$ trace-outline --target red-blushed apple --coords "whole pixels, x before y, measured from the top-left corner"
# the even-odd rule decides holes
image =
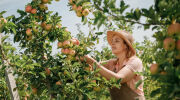
[[[44,22],[42,22],[41,25],[42,28],[45,28],[46,27],[46,23]]]
[[[32,30],[29,28],[26,29],[26,34],[27,36],[31,36],[32,34]]]
[[[168,30],[168,35],[171,36],[175,34],[175,33],[179,33],[180,35],[180,24],[178,23],[174,23],[169,26],[167,32]]]
[[[58,48],[62,48],[63,45],[62,42],[58,42],[57,46]]]
[[[73,6],[72,4],[72,9],[75,10],[77,9],[77,7],[75,3]]]
[[[41,16],[37,17],[41,20],[43,20],[43,16]]]
[[[75,38],[76,42],[76,45],[79,45],[80,44],[79,40]]]
[[[170,37],[168,37],[164,39],[163,44],[163,48],[166,50],[173,50],[175,47],[175,40]]]
[[[69,49],[67,47],[64,51],[64,54],[69,54]]]
[[[160,74],[163,75],[167,75],[167,72],[163,71],[161,71]]]
[[[57,24],[56,27],[57,28],[61,28],[63,26],[61,24]]]
[[[37,94],[37,88],[32,88],[32,92],[33,94]]]
[[[65,51],[65,49],[62,48],[61,51],[63,54]]]
[[[0,34],[2,32],[4,25],[4,23],[7,23],[7,20],[4,18],[0,18]]]
[[[179,52],[180,50],[180,40],[177,40],[176,43],[176,48]]]
[[[76,11],[81,12],[82,12],[82,6],[78,6],[76,10]]]
[[[50,69],[49,68],[45,68],[46,75],[50,75],[51,73]]]
[[[37,27],[33,27],[32,29],[36,34],[38,31]]]
[[[73,4],[73,0],[69,0],[69,4]]]
[[[76,51],[75,53],[75,50],[69,49],[69,54],[71,55],[75,55]]]
[[[41,0],[41,2],[45,4],[49,2],[49,0]]]
[[[83,59],[85,58],[81,56],[80,59],[82,61],[86,61]]]
[[[69,54],[68,56],[67,54],[66,60],[75,60],[74,56],[73,56]]]
[[[83,16],[81,12],[80,11],[76,11],[76,15],[79,17],[82,17]]]
[[[44,53],[43,58],[44,60],[48,60],[46,53],[45,55]]]
[[[32,40],[32,34],[31,36],[27,36],[26,39],[27,40]]]
[[[70,41],[69,40],[65,40],[63,43],[64,48],[66,46],[70,46]]]
[[[67,28],[65,28],[65,32],[69,32]]]
[[[56,84],[57,85],[61,85],[62,84],[61,81],[57,81]]]
[[[79,57],[77,56],[74,58],[77,60],[79,60]]]
[[[86,76],[84,76],[84,79],[87,80],[89,78]]]
[[[45,27],[46,32],[47,31],[50,31],[52,27],[52,25],[51,24],[47,24]]]
[[[67,75],[68,71],[66,69],[64,72],[64,75]]]
[[[32,14],[36,14],[37,12],[37,11],[34,7],[31,11]]]
[[[27,5],[25,8],[25,11],[29,13],[31,12],[32,8],[32,6],[31,5]]]
[[[74,45],[79,45],[80,43],[78,39],[74,38],[72,40],[71,38],[71,43]]]
[[[86,16],[89,14],[89,10],[88,9],[84,9],[82,12],[83,15]]]
[[[152,64],[150,67],[150,71],[152,75],[157,74],[158,70],[158,64]]]
[[[40,10],[48,10],[48,9],[47,5],[43,4],[40,4],[39,6]]]
[[[7,23],[7,20],[4,18],[0,18],[0,25],[2,22]]]
[[[74,38],[70,40],[73,45],[76,45],[76,40]]]
[[[93,89],[94,91],[99,92],[101,89],[99,86],[98,87],[94,87]]]
[[[95,83],[96,83],[96,80],[93,80],[90,82]]]

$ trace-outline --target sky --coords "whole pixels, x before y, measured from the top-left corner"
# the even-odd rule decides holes
[[[68,29],[74,37],[77,33],[78,33],[76,24],[80,23],[81,25],[81,30],[86,34],[88,34],[89,31],[87,25],[84,25],[84,27],[81,23],[81,18],[76,16],[75,12],[73,11],[69,11],[70,9],[68,5],[67,7],[69,0],[61,0],[58,2],[53,1],[51,5],[48,5],[49,10],[51,11],[58,12],[61,17],[62,15],[61,21],[62,19],[62,26],[67,27]],[[7,13],[3,16],[6,17],[12,15],[18,16],[17,11],[17,9],[24,10],[27,3],[31,2],[31,0],[0,0],[0,12],[3,11],[7,11]],[[150,30],[145,30],[142,28],[136,28],[140,25],[135,25],[135,27],[133,30],[133,36],[136,42],[141,42],[144,40],[144,36],[148,37],[149,39],[153,40],[152,35],[155,32]],[[154,0],[124,0],[125,2],[126,3],[130,5],[130,8],[126,11],[128,11],[132,8],[148,8],[152,5],[154,4]],[[96,46],[98,50],[101,50],[101,47],[106,44],[101,38],[100,41],[103,41],[103,42],[99,42],[102,44],[98,44]],[[53,47],[53,53],[56,53],[57,51],[55,48],[57,48],[57,41],[52,44],[54,48]],[[145,18],[143,18],[142,17],[141,22],[145,22]],[[105,43],[103,44],[101,43]]]

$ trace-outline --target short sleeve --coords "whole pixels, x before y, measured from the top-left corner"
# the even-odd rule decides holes
[[[131,59],[127,62],[125,67],[126,67],[133,71],[134,72],[142,72],[143,67],[142,62],[139,58],[135,57],[136,58]]]

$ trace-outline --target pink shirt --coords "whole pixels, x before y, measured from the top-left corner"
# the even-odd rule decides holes
[[[131,56],[133,57],[129,58],[129,60],[123,63],[123,66],[128,68],[134,72],[142,72],[143,70],[143,65],[141,60],[136,56]],[[127,85],[135,92],[139,95],[140,95],[144,96],[143,87],[143,83],[137,87],[137,90],[135,86],[137,85],[136,84],[139,80],[143,80],[143,76],[138,75],[136,74],[133,78],[132,80],[131,78],[131,80],[127,82]],[[116,65],[110,68],[110,70],[111,70],[117,73],[120,69],[119,68],[119,64],[117,63]]]

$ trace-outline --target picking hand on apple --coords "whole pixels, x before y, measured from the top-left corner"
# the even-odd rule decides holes
[[[85,55],[84,58],[87,63],[91,65],[96,62],[96,60],[90,56],[89,55]]]

